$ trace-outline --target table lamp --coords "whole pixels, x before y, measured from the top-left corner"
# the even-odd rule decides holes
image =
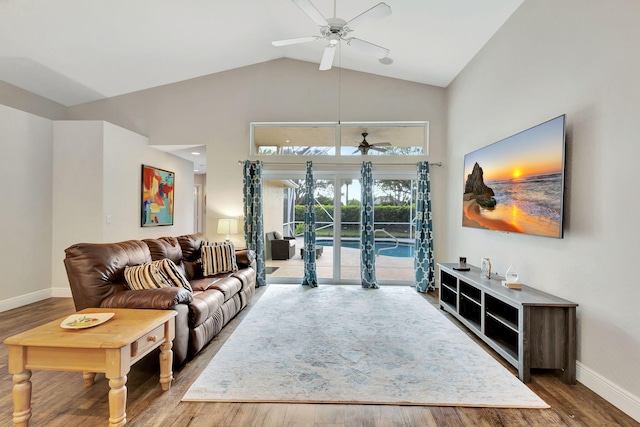
[[[230,242],[230,235],[234,234],[238,234],[238,219],[218,219],[217,234],[225,234],[226,236],[225,240]]]

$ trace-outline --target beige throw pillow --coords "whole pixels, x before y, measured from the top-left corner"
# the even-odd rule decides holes
[[[188,280],[185,276],[182,271],[171,259],[166,258],[159,261],[159,269],[173,286],[181,287],[191,292],[192,292],[192,288]]]
[[[134,266],[126,267],[124,273],[125,279],[129,288],[133,290],[151,289],[155,289],[175,286],[184,288],[189,291],[193,291],[188,281],[177,267],[174,262],[169,259],[162,259],[164,260],[153,261]]]
[[[224,273],[238,271],[234,245],[230,242],[215,242],[211,243],[201,245],[203,272],[204,276],[209,276]]]

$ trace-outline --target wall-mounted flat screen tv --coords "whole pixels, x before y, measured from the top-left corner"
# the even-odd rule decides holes
[[[470,227],[559,238],[563,238],[563,208],[565,133],[565,116],[562,115],[465,155],[464,162],[463,226]]]

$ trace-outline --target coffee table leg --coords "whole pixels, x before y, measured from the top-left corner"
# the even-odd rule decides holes
[[[96,373],[90,372],[83,372],[83,379],[86,387],[88,387],[93,386],[96,375]]]
[[[127,377],[126,375],[122,377],[109,379],[109,384],[110,388],[109,395],[109,410],[110,414],[109,423],[109,427],[120,427],[126,425],[126,406],[127,390],[126,385]]]
[[[30,380],[32,374],[31,370],[24,370],[23,372],[13,375],[13,380],[14,384],[12,392],[14,405],[13,420],[16,427],[27,427],[32,414],[30,403],[31,402],[32,384]]]
[[[173,378],[172,368],[173,354],[172,349],[172,341],[161,344],[160,349],[160,382],[163,392],[169,389],[171,385]]]

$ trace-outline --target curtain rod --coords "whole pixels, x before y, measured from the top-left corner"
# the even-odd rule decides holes
[[[374,163],[373,166],[399,166],[416,165],[417,162],[410,163]],[[267,163],[263,163],[266,165],[287,166],[296,166],[301,165],[296,163],[286,163],[271,162]],[[340,163],[338,164],[329,164],[332,166],[358,166],[362,163]],[[440,162],[429,162],[430,166],[442,167],[444,163]],[[243,165],[245,161],[239,159],[238,164]],[[320,165],[329,165],[324,163],[317,163]],[[255,161],[251,161],[251,163],[255,163]]]

